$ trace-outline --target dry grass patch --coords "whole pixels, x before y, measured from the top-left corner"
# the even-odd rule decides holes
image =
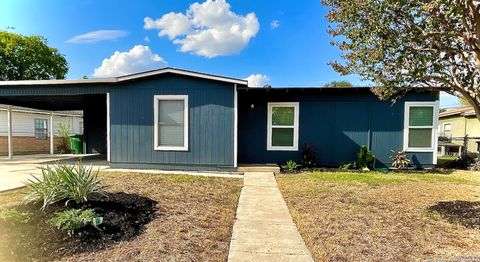
[[[132,239],[119,241],[95,248],[81,249],[71,247],[76,243],[63,232],[58,231],[45,223],[19,225],[12,230],[4,227],[0,222],[0,261],[50,261],[54,260],[65,261],[223,261],[227,259],[230,240],[238,198],[243,184],[242,179],[202,177],[179,175],[132,174],[124,173],[107,173],[100,176],[109,186],[108,192],[113,193],[122,192],[128,194],[137,195],[154,201],[156,210],[153,219],[145,225],[141,232]],[[18,204],[22,200],[24,189],[0,193],[0,209],[7,208]]]
[[[441,258],[445,259],[462,256],[480,256],[478,245],[480,241],[480,181],[479,174],[474,172],[458,171],[449,175],[433,174],[396,174],[327,172],[323,173],[306,173],[295,175],[278,175],[277,181],[294,219],[307,245],[312,252],[316,261],[412,261]]]

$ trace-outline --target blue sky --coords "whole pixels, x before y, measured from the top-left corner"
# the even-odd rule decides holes
[[[47,37],[50,45],[59,49],[61,53],[65,54],[70,66],[67,78],[96,77],[108,76],[115,73],[150,69],[167,65],[180,68],[241,78],[249,77],[260,84],[268,83],[274,86],[321,86],[333,80],[347,80],[356,85],[363,85],[357,76],[343,77],[333,71],[327,62],[339,58],[339,51],[328,43],[330,38],[326,32],[327,24],[325,17],[326,9],[317,1],[293,1],[281,0],[275,1],[229,0],[225,3],[207,3],[203,0],[195,1],[164,0],[160,1],[132,0],[103,1],[19,0],[1,0],[0,5],[0,28],[14,27],[14,32],[24,34],[38,34]],[[445,106],[455,105],[457,99],[442,95],[441,103]],[[232,30],[232,24],[239,25]]]

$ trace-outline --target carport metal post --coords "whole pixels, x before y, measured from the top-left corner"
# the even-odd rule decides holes
[[[54,155],[54,138],[53,127],[53,123],[54,117],[53,112],[51,112],[50,117],[50,129],[49,127],[50,131],[50,154]]]
[[[8,107],[7,105],[7,124],[8,140],[7,138],[8,144],[8,159],[13,159],[13,148],[12,129],[12,112],[10,104]]]

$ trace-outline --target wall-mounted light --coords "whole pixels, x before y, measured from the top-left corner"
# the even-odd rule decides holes
[[[256,108],[255,107],[254,104],[251,104],[250,107],[252,109]]]

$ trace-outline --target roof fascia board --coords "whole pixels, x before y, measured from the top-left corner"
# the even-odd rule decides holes
[[[189,71],[171,68],[166,68],[157,70],[141,73],[117,77],[107,78],[91,79],[69,80],[30,80],[8,81],[0,81],[0,86],[14,86],[37,85],[51,85],[74,84],[107,84],[121,82],[131,80],[140,79],[146,77],[170,73],[181,75],[189,76],[206,79],[243,85],[248,85],[248,81],[239,79],[225,77]]]
[[[132,75],[122,76],[117,78],[119,82],[131,80],[146,77],[163,74],[166,73],[170,73],[182,75],[195,77],[213,80],[232,83],[236,84],[247,85],[249,81],[245,80],[235,79],[231,78],[218,76],[195,72],[182,70],[171,68],[167,68],[159,70]]]

